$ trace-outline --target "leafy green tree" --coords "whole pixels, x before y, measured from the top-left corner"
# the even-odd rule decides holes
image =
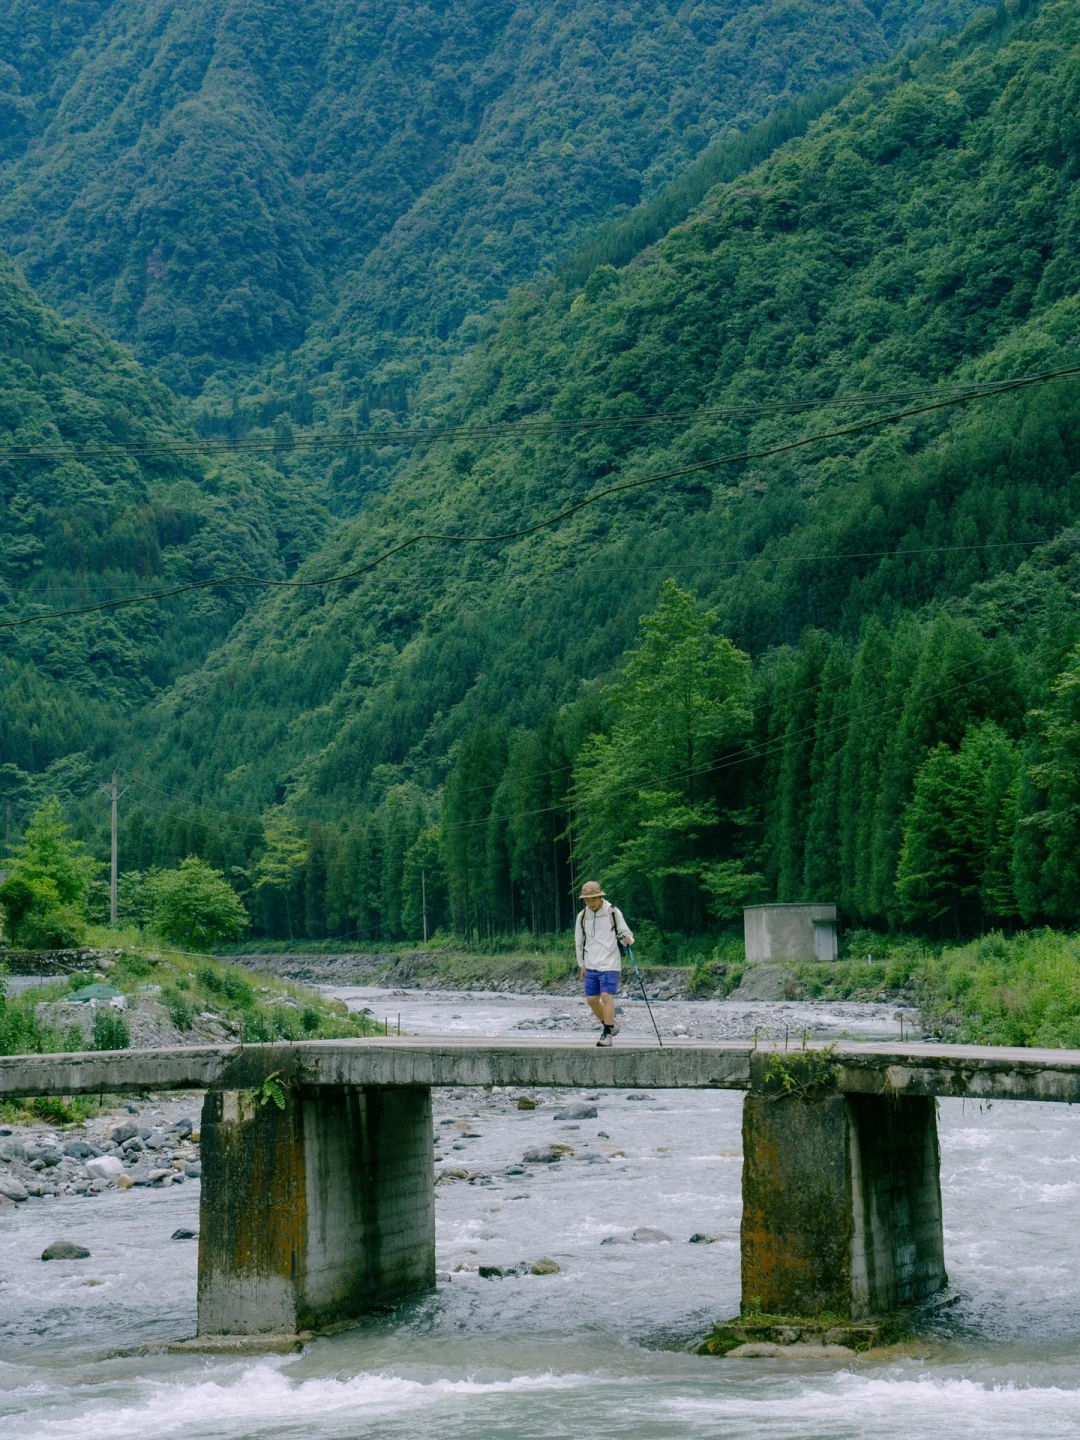
[[[163,937],[188,949],[200,949],[220,941],[236,938],[248,924],[249,917],[242,903],[221,872],[213,869],[196,856],[189,856],[174,870],[159,870],[152,873],[146,882],[153,899],[153,924]]]
[[[907,921],[928,925],[939,932],[946,928],[959,935],[985,928],[986,924],[1007,920],[1017,912],[1011,874],[1018,755],[1015,746],[997,725],[988,722],[967,734],[956,751],[941,743],[930,751],[916,775],[913,798],[907,809],[896,886],[902,916]]]
[[[293,915],[302,915],[300,891],[301,882],[309,863],[309,847],[307,838],[300,834],[293,822],[282,812],[276,811],[266,820],[264,834],[265,847],[254,868],[253,890],[256,895],[266,900],[279,902],[283,908],[289,937],[293,935]]]
[[[1020,790],[1018,840],[1015,862],[1016,883],[1021,913],[1028,923],[1040,918],[1071,925],[1080,919],[1080,649],[1079,645],[1051,686],[1046,705],[1031,714],[1033,734]]]
[[[717,782],[710,768],[721,746],[734,743],[750,724],[747,696],[750,660],[725,637],[716,633],[716,615],[699,607],[693,595],[666,580],[656,610],[640,621],[640,640],[608,694],[614,717],[609,733],[593,736],[583,749],[574,772],[574,806],[580,851],[579,868],[621,887],[627,901],[669,924],[691,929],[702,905],[701,862],[716,834],[726,782]]]
[[[32,816],[22,840],[4,865],[8,877],[0,887],[0,901],[11,940],[30,947],[61,947],[79,942],[85,931],[85,909],[88,890],[99,867],[97,862],[84,853],[85,846],[72,838],[58,799],[47,799]]]

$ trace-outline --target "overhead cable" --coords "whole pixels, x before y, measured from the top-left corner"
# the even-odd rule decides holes
[[[1079,374],[1079,366],[1004,380],[866,393],[862,392],[797,400],[653,412],[637,415],[609,415],[496,422],[454,426],[438,425],[380,430],[343,431],[246,439],[196,438],[187,441],[157,440],[63,447],[43,445],[0,446],[0,461],[138,458],[166,455],[257,454],[424,444],[445,441],[532,437],[608,429],[640,428],[660,424],[686,424],[698,421],[749,418],[841,407],[899,404],[926,397],[965,399],[990,396],[1023,386]]]
[[[283,589],[313,589],[358,579],[398,555],[423,542],[450,544],[501,544],[528,537],[555,526],[607,498],[666,482],[708,472],[725,466],[779,456],[823,441],[841,439],[978,399],[1027,388],[1046,381],[1080,373],[1080,365],[1070,369],[1021,378],[1000,384],[991,392],[967,393],[948,397],[765,448],[739,452],[608,485],[548,517],[512,530],[488,534],[465,535],[452,533],[420,531],[391,546],[370,561],[350,571],[309,580],[283,580],[244,574],[227,575],[204,581],[191,582],[159,591],[0,622],[0,631],[43,622],[164,600],[181,594],[232,584],[261,586]]]

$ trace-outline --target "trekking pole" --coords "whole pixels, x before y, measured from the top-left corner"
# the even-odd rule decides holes
[[[642,977],[636,961],[632,947],[628,947],[628,953],[641,989],[642,995],[652,1021],[660,1048],[663,1048],[663,1042],[649,1002]]]

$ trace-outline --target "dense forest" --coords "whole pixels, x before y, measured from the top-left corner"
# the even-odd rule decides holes
[[[907,42],[972,13],[974,0],[783,0],[611,5],[594,0],[529,5],[512,0],[308,0],[301,8],[281,0],[169,0],[10,0],[0,25],[0,241],[50,302],[96,319],[183,393],[206,391],[204,412],[210,420],[259,422],[282,401],[303,424],[316,403],[349,413],[362,403],[405,405],[429,363],[463,346],[485,307],[514,284],[555,268],[568,248],[654,193],[715,140],[744,129],[784,104],[864,70]],[[237,379],[272,357],[283,367],[255,373],[249,394]]]
[[[144,699],[119,693],[107,727],[92,718],[87,636],[108,633],[99,618],[26,629],[3,641],[6,665],[30,658],[87,720],[46,752],[15,745],[49,707],[28,689],[5,707],[4,759],[18,827],[41,795],[59,794],[82,835],[100,850],[104,807],[91,785],[116,763],[133,786],[122,805],[121,846],[130,907],[138,907],[139,878],[197,854],[231,879],[259,934],[416,940],[440,927],[475,937],[565,928],[581,878],[599,875],[661,951],[670,938],[725,928],[749,899],[837,899],[850,922],[953,936],[1040,922],[1080,922],[1077,821],[1080,781],[1080,382],[1074,377],[637,489],[514,543],[418,546],[353,580],[249,600],[226,590],[106,621],[162,657]],[[600,488],[836,430],[904,408],[907,391],[1080,366],[1080,2],[1049,0],[980,13],[958,36],[916,46],[843,87],[823,112],[791,105],[758,150],[746,132],[741,174],[715,151],[628,218],[608,223],[540,280],[515,289],[423,393],[428,422],[473,427],[467,438],[392,449],[386,486],[368,493],[355,517],[331,521],[320,504],[328,489],[297,482],[317,465],[360,468],[367,458],[183,460],[185,476],[129,476],[115,498],[142,514],[182,483],[200,517],[116,574],[115,587],[196,565],[217,513],[260,520],[267,556],[218,559],[306,579],[355,570],[413,531],[491,534],[527,526]],[[348,345],[367,345],[375,323],[343,300],[339,323],[312,331],[295,364],[333,374]],[[47,480],[35,533],[91,536],[91,510]],[[27,433],[69,437],[44,408],[49,376],[23,361]],[[159,406],[138,424],[184,431],[163,389],[127,361],[130,391]],[[74,334],[11,282],[47,333]],[[11,504],[24,505],[25,462],[9,462]],[[98,567],[90,549],[68,563],[72,585]],[[691,410],[692,420],[640,424],[640,417]],[[50,551],[37,583],[56,584]],[[318,408],[292,424],[330,423]],[[17,604],[41,602],[20,583]]]

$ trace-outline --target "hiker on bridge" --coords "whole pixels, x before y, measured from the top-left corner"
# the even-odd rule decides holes
[[[603,1047],[610,1046],[620,1027],[615,1020],[615,1003],[621,969],[622,951],[634,943],[634,938],[621,912],[606,900],[601,885],[595,881],[586,881],[579,894],[584,903],[575,925],[575,949],[589,1007],[604,1027],[597,1045]]]

